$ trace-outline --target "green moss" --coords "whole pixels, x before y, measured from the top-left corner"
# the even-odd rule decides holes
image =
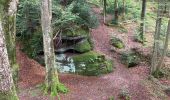
[[[4,92],[0,91],[0,100],[19,100],[16,93],[15,88],[14,86],[11,90],[12,91],[6,92]]]
[[[99,55],[100,57],[101,55],[100,54],[92,51],[89,52],[75,56],[73,58],[74,62],[90,62],[91,59],[97,59]]]
[[[11,94],[5,93],[0,93],[0,100],[19,100],[19,99]]]
[[[118,38],[114,37],[112,37],[110,41],[111,41],[111,45],[119,49],[125,48],[125,46],[123,42],[121,42],[123,41]]]
[[[78,28],[77,29],[71,30],[67,30],[63,31],[63,34],[61,35],[70,37],[83,36],[89,36],[89,30],[88,29]]]
[[[52,78],[52,83],[50,84],[46,83],[42,86],[44,93],[44,94],[48,94],[49,91],[51,93],[51,97],[53,97],[57,96],[58,100],[60,100],[60,97],[58,93],[60,92],[61,93],[67,93],[69,91],[68,88],[65,87],[65,85],[59,82],[58,77],[56,77],[55,74]]]
[[[17,84],[18,80],[19,69],[19,65],[18,64],[14,64],[12,67],[12,71],[14,83]]]
[[[87,52],[91,50],[92,48],[90,44],[86,39],[85,41],[84,41],[81,43],[76,44],[76,46],[74,48],[75,50],[81,53]]]
[[[128,52],[122,53],[121,58],[122,63],[126,65],[128,66],[126,67],[133,67],[139,64],[140,60],[140,58],[135,52],[129,51]]]
[[[92,76],[97,76],[99,75],[108,73],[113,71],[113,65],[112,61],[106,59],[105,56],[95,52],[91,51],[89,52],[75,56],[74,55],[73,60],[76,66],[76,73],[83,75]]]

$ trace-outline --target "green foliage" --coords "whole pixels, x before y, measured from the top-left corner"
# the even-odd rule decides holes
[[[76,73],[83,75],[92,76],[97,76],[99,75],[108,73],[113,71],[113,65],[112,61],[108,60],[104,57],[105,56],[92,51],[89,52],[75,56],[73,56],[73,60],[76,66]]]
[[[17,35],[22,42],[23,46],[23,51],[27,53],[30,57],[34,58],[40,51],[43,51],[43,41],[41,28],[40,21],[40,2],[37,0],[20,0],[19,7],[18,5],[17,22]]]
[[[72,1],[66,3],[67,5],[63,8],[60,4],[54,5],[53,9],[53,13],[55,17],[54,18],[53,24],[55,27],[59,27],[56,29],[60,29],[64,30],[69,29],[67,30],[73,29],[78,26],[81,27],[81,26],[85,26],[91,28],[93,28],[97,26],[98,25],[98,21],[97,18],[91,10],[90,6],[88,4],[85,0],[77,0],[70,2]]]
[[[141,43],[143,43],[143,45],[146,41],[146,40],[145,36],[142,36],[141,32],[142,34],[141,30],[142,31],[140,26],[138,27],[137,27],[136,31],[135,29],[134,41]]]
[[[50,92],[52,97],[53,97],[57,96],[59,100],[60,100],[59,93],[58,95],[59,91],[61,93],[67,93],[69,91],[68,88],[65,87],[65,85],[59,82],[56,76],[53,76],[52,80],[52,84],[51,82],[50,86],[46,84],[43,85],[42,88],[44,92],[44,94],[48,94],[48,92]]]
[[[115,100],[114,97],[115,96],[111,96],[110,98],[109,96],[109,100]]]
[[[0,91],[0,100],[19,100],[19,99],[15,90],[15,89],[14,85],[11,90],[4,92],[5,91]]]
[[[89,5],[88,4],[85,0],[77,0],[75,1],[71,0],[62,6],[58,0],[54,0],[53,2],[53,6],[52,8],[53,10],[52,15],[53,13],[53,17],[52,21],[54,33],[56,33],[60,30],[65,35],[71,36],[84,35],[88,36],[89,34],[90,33],[85,30],[80,29],[84,27],[91,28],[95,28],[93,27],[97,26],[97,19],[93,13],[92,12]],[[17,35],[22,42],[23,46],[23,49],[29,56],[33,58],[36,57],[39,52],[43,51],[43,42],[41,26],[40,2],[39,0],[21,0],[18,8],[17,19]]]
[[[122,27],[120,27],[118,31],[118,32],[123,33],[127,33],[128,31],[126,28]]]
[[[133,0],[125,0],[125,10],[126,16],[125,14],[125,19],[129,20],[133,19],[134,20],[140,18],[140,5],[137,1]],[[114,8],[114,0],[107,0],[107,5],[108,3],[107,8],[107,13],[112,14],[114,14],[115,9]],[[123,8],[124,10],[122,0],[118,0],[118,14],[121,15],[123,14]]]
[[[27,53],[29,57],[34,58],[38,55],[38,53],[42,52],[43,50],[43,37],[41,32],[39,33],[35,33],[31,36],[33,37],[27,40],[28,41],[23,41],[24,46],[23,47],[23,51]]]
[[[140,58],[136,53],[131,51],[126,51],[128,52],[122,53],[121,58],[121,60],[123,64],[127,65],[127,67],[133,67],[139,64],[140,60]]]
[[[82,53],[90,51],[92,48],[89,42],[89,41],[86,40],[81,43],[76,44],[75,48],[74,49],[79,52]]]
[[[156,78],[163,78],[166,74],[163,70],[159,69],[161,70],[157,69],[156,71],[151,74]]]
[[[122,40],[118,39],[120,38],[112,37],[110,41],[111,41],[111,45],[119,49],[121,49],[125,47],[124,42],[123,44]]]
[[[54,29],[56,30],[60,29],[64,30],[71,27],[72,28],[74,28],[74,26],[77,26],[75,23],[78,18],[79,18],[78,14],[72,13],[72,9],[74,8],[75,2],[73,2],[64,9],[62,7],[60,4],[53,5],[53,26],[58,28]]]
[[[136,33],[134,37],[134,41],[141,43],[147,42],[146,41],[145,37],[143,41],[141,34],[139,32],[137,33]]]
[[[72,11],[74,13],[78,14],[80,18],[81,19],[78,19],[76,23],[80,25],[84,25],[90,27],[88,28],[93,28],[98,26],[98,22],[97,18],[93,12],[92,12],[91,8],[87,3],[85,0],[77,0],[77,2],[76,2],[74,7]]]
[[[22,37],[22,39],[27,39],[27,37],[31,37],[32,33],[33,35],[35,31],[36,33],[37,28],[41,27],[40,26],[40,2],[37,0],[20,0],[19,7],[18,5],[17,20],[17,35],[21,35]]]

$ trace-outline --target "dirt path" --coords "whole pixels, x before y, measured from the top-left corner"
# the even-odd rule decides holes
[[[19,76],[19,82],[18,84],[19,88],[28,88],[32,86],[34,86],[43,82],[45,74],[45,70],[44,67],[43,67],[38,63],[32,59],[31,59],[24,53],[20,51],[20,47],[21,48],[18,44],[17,49],[17,61],[20,67]]]
[[[60,77],[61,82],[63,83],[69,88],[70,92],[67,94],[61,94],[61,100],[108,100],[110,96],[111,97],[114,96],[115,100],[119,100],[118,98],[118,94],[120,93],[122,89],[128,89],[132,100],[150,100],[151,96],[147,91],[147,90],[143,85],[141,81],[147,77],[148,73],[148,66],[145,64],[141,64],[136,67],[128,69],[123,65],[120,62],[118,58],[120,56],[116,53],[110,51],[111,46],[109,44],[109,40],[111,35],[115,35],[120,37],[124,39],[123,41],[128,45],[126,49],[136,46],[140,46],[139,44],[132,41],[132,31],[135,29],[129,29],[130,27],[128,28],[129,32],[124,35],[118,32],[117,28],[112,28],[108,27],[103,24],[102,17],[99,13],[100,13],[100,9],[96,8],[94,8],[94,10],[97,14],[100,21],[100,26],[96,29],[91,30],[92,40],[93,38],[94,44],[94,50],[98,52],[100,52],[104,54],[108,57],[113,59],[116,68],[115,71],[109,74],[98,77],[89,77],[76,75],[66,74],[61,74]],[[22,88],[34,86],[34,85],[42,82],[44,78],[44,68],[43,68],[38,64],[32,60],[31,60],[24,54],[20,52],[18,52],[18,60],[20,64],[21,68],[20,75],[20,84]],[[48,100],[47,97],[43,96],[29,96],[29,91],[25,90],[25,92],[20,94],[20,96],[21,100]]]

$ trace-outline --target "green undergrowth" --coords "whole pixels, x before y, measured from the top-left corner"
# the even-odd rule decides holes
[[[134,0],[126,0],[125,3],[125,11],[126,15],[125,13],[125,18],[122,19],[122,18],[123,10],[123,4],[121,0],[120,1],[118,0],[118,10],[117,8],[119,16],[119,20],[124,20],[123,19],[128,20],[133,20],[131,19],[135,20],[139,20],[137,19],[140,18],[140,9],[141,11],[139,0],[138,2]],[[113,0],[108,0],[107,3],[108,3],[107,8],[107,13],[110,14],[114,14],[115,11],[114,6],[115,5]],[[114,19],[113,22],[114,24]]]
[[[170,79],[170,70],[169,65],[167,65],[163,64],[163,67],[159,69],[158,69],[154,72],[151,74],[156,78],[163,78]]]
[[[46,83],[42,85],[42,89],[43,89],[45,95],[46,95],[50,92],[51,97],[53,97],[58,96],[56,97],[60,100],[59,93],[64,93],[64,94],[69,92],[68,88],[63,84],[58,81],[56,77],[53,77],[52,82],[50,86],[47,84]]]
[[[141,60],[139,56],[139,55],[132,51],[127,51],[122,53],[120,58],[122,63],[125,64],[129,69],[129,67],[133,67],[139,64]]]
[[[4,92],[0,91],[0,100],[19,100],[19,99],[15,90],[15,89],[14,85],[11,90],[7,92]]]
[[[113,46],[119,49],[125,48],[125,46],[122,40],[118,38],[114,37],[113,38],[112,36],[110,41],[112,46]]]

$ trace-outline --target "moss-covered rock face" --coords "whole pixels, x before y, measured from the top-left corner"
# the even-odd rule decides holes
[[[88,52],[88,51],[92,50],[92,47],[88,40],[83,40],[85,41],[81,41],[81,42],[76,44],[74,48],[75,51],[82,53]]]
[[[140,58],[135,52],[129,51],[125,53],[122,53],[121,58],[122,63],[126,65],[127,65],[128,69],[130,67],[133,67],[139,64],[140,60]]]
[[[19,100],[16,94],[16,93],[17,92],[12,89],[11,91],[5,92],[0,91],[0,100]]]
[[[83,54],[82,54],[74,56],[73,55],[73,60],[75,64],[76,68],[76,73],[83,75],[92,76],[97,76],[99,75],[108,73],[113,71],[113,65],[112,61],[106,59],[105,56],[95,52],[91,51]]]
[[[123,42],[121,42],[123,41],[118,38],[114,37],[112,37],[110,41],[112,46],[113,46],[119,49],[125,48],[125,46]]]
[[[70,37],[84,36],[89,36],[89,29],[85,28],[78,28],[71,30],[71,29],[63,31],[62,34],[63,36]]]

